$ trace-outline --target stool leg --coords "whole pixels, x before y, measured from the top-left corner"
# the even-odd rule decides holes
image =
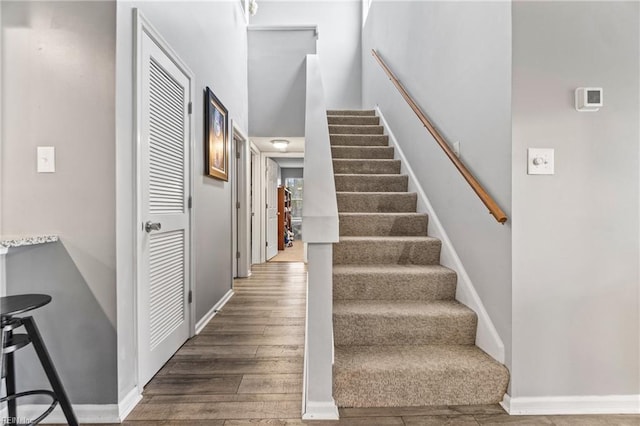
[[[63,411],[69,426],[78,426],[78,423],[69,400],[62,384],[47,351],[37,327],[32,317],[24,317],[22,320],[24,326],[34,347],[50,383]]]
[[[7,395],[12,395],[16,393],[15,378],[15,369],[14,354],[11,352],[5,355],[6,369],[5,383]],[[9,421],[13,421],[16,422],[17,418],[17,401],[14,399],[7,401],[8,407],[8,413]],[[14,333],[10,330],[6,332],[6,341],[10,341]]]

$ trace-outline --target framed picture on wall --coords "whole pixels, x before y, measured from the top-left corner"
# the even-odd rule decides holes
[[[214,94],[208,86],[205,93],[205,175],[228,182],[229,151],[228,136],[228,111],[220,101]]]

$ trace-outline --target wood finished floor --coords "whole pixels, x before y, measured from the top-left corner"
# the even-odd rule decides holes
[[[188,341],[145,388],[143,400],[128,417],[124,425],[135,426],[163,425],[168,426],[188,425],[192,426],[293,425],[314,424],[321,425],[404,426],[433,425],[619,425],[640,425],[640,416],[507,416],[500,406],[402,408],[384,409],[340,409],[340,422],[304,422],[300,421],[301,405],[306,285],[306,266],[301,263],[269,263],[253,266],[251,278],[235,280],[235,294],[199,335]]]

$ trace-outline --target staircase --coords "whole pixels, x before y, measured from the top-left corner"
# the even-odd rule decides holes
[[[333,371],[333,394],[339,407],[380,407],[490,404],[502,401],[509,379],[508,370],[475,346],[477,319],[475,312],[455,300],[456,272],[439,265],[441,242],[427,235],[428,216],[416,212],[417,194],[408,192],[408,176],[400,174],[402,162],[394,159],[394,148],[388,146],[388,138],[373,111],[327,111],[340,223],[340,242],[333,247],[333,276],[335,360]]]

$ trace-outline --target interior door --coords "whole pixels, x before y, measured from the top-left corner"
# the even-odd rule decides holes
[[[266,205],[267,229],[266,260],[268,260],[277,255],[278,251],[278,231],[277,185],[277,174],[278,164],[273,160],[267,157],[266,174],[266,197],[267,201]]]
[[[188,338],[190,330],[188,302],[189,280],[189,245],[190,225],[188,205],[189,185],[189,156],[190,123],[188,109],[190,97],[190,79],[145,32],[141,44],[141,75],[139,171],[140,194],[139,217],[141,221],[139,228],[139,281],[138,285],[139,371],[141,385],[145,385]]]

